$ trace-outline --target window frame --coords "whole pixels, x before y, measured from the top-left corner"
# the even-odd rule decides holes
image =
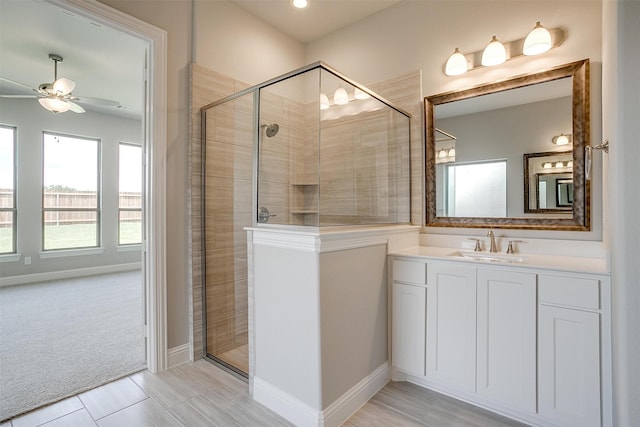
[[[12,149],[13,159],[12,157],[13,187],[12,189],[13,193],[12,208],[6,208],[0,207],[0,212],[12,212],[13,216],[12,221],[12,248],[11,252],[0,252],[0,256],[17,254],[17,218],[18,220],[17,211],[17,194],[18,190],[17,173],[17,126],[15,126],[0,124],[0,128],[11,129],[13,132],[13,145]]]
[[[102,223],[101,219],[102,203],[102,194],[101,190],[102,186],[102,142],[100,138],[83,136],[51,131],[42,131],[42,164],[41,169],[42,173],[41,182],[42,186],[41,197],[42,218],[41,219],[41,244],[42,252],[49,252],[75,250],[94,249],[102,247]],[[45,175],[45,135],[68,138],[96,141],[96,174],[96,208],[45,208],[45,187],[44,183]],[[92,246],[78,246],[54,248],[49,249],[45,248],[45,241],[46,237],[45,228],[45,220],[47,212],[95,212],[96,218],[96,245]]]
[[[118,195],[117,218],[117,247],[126,247],[139,246],[142,244],[144,233],[144,219],[143,215],[144,197],[144,170],[141,171],[142,173],[140,177],[141,183],[140,204],[140,208],[121,208],[120,203],[120,168],[121,164],[120,151],[120,147],[123,145],[135,147],[140,149],[141,161],[144,162],[144,152],[142,144],[123,141],[118,142]],[[140,241],[132,243],[121,243],[121,223],[120,216],[121,212],[136,212],[136,211],[140,212],[141,224],[141,228]],[[144,168],[143,163],[141,163],[141,168]]]

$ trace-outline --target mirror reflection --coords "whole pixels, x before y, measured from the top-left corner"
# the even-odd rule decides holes
[[[543,72],[455,92],[446,93],[425,98],[426,128],[427,226],[536,228],[574,230],[587,230],[589,226],[588,207],[588,186],[584,179],[584,148],[589,139],[588,94],[588,59]],[[545,164],[523,165],[523,156],[542,160],[532,154],[546,154],[551,156]]]
[[[559,152],[528,153],[524,155],[524,192],[525,196],[524,211],[528,213],[562,213],[566,216],[571,214],[573,202],[573,164],[571,151]]]

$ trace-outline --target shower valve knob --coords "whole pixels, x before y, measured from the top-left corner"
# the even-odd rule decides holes
[[[273,217],[277,215],[275,214],[270,214],[269,210],[265,207],[261,207],[259,208],[258,217],[258,223],[267,223],[270,217]]]

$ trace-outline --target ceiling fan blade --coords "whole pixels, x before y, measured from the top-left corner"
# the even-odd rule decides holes
[[[84,113],[85,111],[85,109],[81,106],[75,103],[70,101],[66,101],[70,106],[70,110],[76,113]]]
[[[18,87],[29,90],[29,91],[34,90],[33,88],[22,83],[12,80],[2,77],[0,77],[0,82],[5,82]]]
[[[33,95],[0,95],[1,98],[23,99],[34,99],[38,97],[34,95]]]
[[[61,77],[53,83],[53,88],[54,92],[58,94],[63,96],[71,93],[75,87],[76,83],[72,80],[67,78]]]
[[[85,97],[73,97],[72,99],[76,102],[94,106],[101,107],[110,107],[114,108],[119,107],[120,103],[116,101],[101,98]]]

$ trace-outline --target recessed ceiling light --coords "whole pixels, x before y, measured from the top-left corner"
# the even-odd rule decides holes
[[[295,7],[295,8],[302,9],[307,8],[310,4],[311,3],[307,0],[291,0],[291,5]]]

